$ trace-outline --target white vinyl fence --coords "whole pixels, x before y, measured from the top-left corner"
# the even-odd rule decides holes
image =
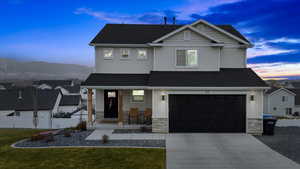
[[[79,122],[79,119],[77,118],[54,118],[51,120],[48,118],[39,117],[37,121],[37,126],[36,128],[34,124],[32,118],[23,117],[11,116],[0,116],[0,128],[30,128],[49,129],[53,128],[51,129],[65,128],[72,127],[76,126]]]
[[[289,127],[291,126],[300,127],[300,119],[281,119],[276,122],[276,126],[281,127]]]

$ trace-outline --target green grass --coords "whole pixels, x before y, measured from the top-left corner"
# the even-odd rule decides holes
[[[0,129],[0,169],[59,169],[57,168],[66,169],[165,169],[165,150],[161,149],[149,149],[117,148],[62,148],[40,149],[15,149],[10,147],[11,144],[24,138],[29,137],[34,133],[38,132],[40,130],[18,129]]]

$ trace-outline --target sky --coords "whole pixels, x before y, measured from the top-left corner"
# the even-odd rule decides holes
[[[94,50],[88,44],[91,40],[101,29],[107,23],[125,23],[162,24],[164,15],[171,19],[175,15],[178,24],[188,24],[200,18],[208,21],[214,24],[231,24],[247,38],[251,41],[254,47],[247,51],[248,63],[248,67],[252,68],[262,77],[266,79],[271,78],[287,78],[291,79],[300,78],[300,0],[146,0],[51,0],[0,0],[0,58],[9,58],[27,61],[41,61],[77,64],[92,66],[94,65]]]

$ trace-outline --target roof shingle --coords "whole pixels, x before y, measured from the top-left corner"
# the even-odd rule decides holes
[[[155,40],[185,25],[173,25],[151,24],[106,24],[103,28],[90,43],[95,44],[143,44],[150,43]],[[230,25],[214,25],[233,35],[239,38],[248,42],[250,42],[233,27]]]

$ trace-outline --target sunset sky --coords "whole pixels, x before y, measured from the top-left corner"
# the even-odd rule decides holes
[[[139,0],[24,0],[0,0],[0,58],[10,58],[27,61],[42,61],[64,63],[70,63],[94,66],[93,48],[87,44],[106,23],[144,23],[161,24],[163,16],[171,17],[176,16],[178,24],[187,24],[201,18],[215,24],[231,24],[242,33],[254,44],[253,48],[248,50],[248,67],[252,68],[261,76],[265,78],[300,78],[300,0],[150,0],[147,1]]]

